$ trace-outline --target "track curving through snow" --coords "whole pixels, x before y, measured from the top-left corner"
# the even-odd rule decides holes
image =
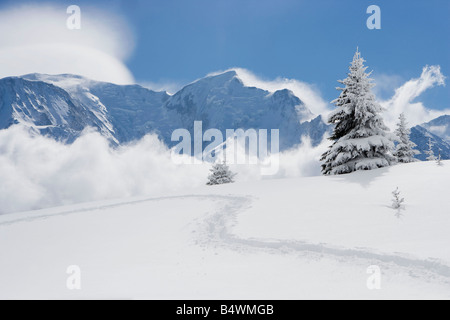
[[[229,200],[219,210],[206,218],[204,222],[204,239],[199,241],[205,245],[214,245],[242,250],[243,249],[262,250],[273,253],[310,253],[314,254],[332,256],[338,259],[350,259],[363,260],[367,266],[371,264],[391,264],[405,269],[409,272],[416,271],[416,276],[422,275],[428,277],[433,274],[443,278],[441,279],[450,285],[450,266],[436,259],[416,259],[401,253],[379,253],[366,248],[362,249],[339,247],[321,243],[311,243],[306,241],[290,240],[267,239],[243,238],[235,235],[232,231],[234,225],[235,227],[238,214],[247,208],[251,206],[251,197],[233,196],[220,196],[220,198]]]
[[[197,219],[195,227],[198,232],[194,240],[195,244],[207,247],[219,247],[239,251],[252,251],[259,250],[273,254],[298,254],[315,255],[317,259],[323,256],[332,257],[340,261],[349,262],[358,261],[367,265],[373,264],[386,265],[397,267],[415,277],[422,277],[428,280],[438,277],[439,281],[450,285],[450,266],[436,259],[418,259],[399,253],[379,253],[366,248],[362,249],[339,247],[321,243],[312,243],[305,241],[293,240],[261,239],[240,237],[233,233],[233,228],[236,224],[238,215],[250,207],[255,197],[249,196],[225,195],[190,195],[159,197],[97,206],[89,206],[43,214],[32,212],[17,214],[9,214],[0,216],[0,226],[6,226],[18,223],[28,222],[60,216],[64,216],[84,212],[109,209],[156,201],[163,201],[177,199],[186,199],[195,198],[201,200],[214,201],[218,206],[217,210],[201,218]]]

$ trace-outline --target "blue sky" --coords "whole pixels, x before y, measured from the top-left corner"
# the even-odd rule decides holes
[[[326,100],[332,100],[337,94],[334,88],[337,84],[336,80],[343,78],[357,45],[376,76],[383,76],[400,83],[419,76],[424,65],[440,65],[442,73],[446,76],[450,75],[450,47],[448,39],[450,32],[450,0],[408,1],[322,0],[318,1],[292,0],[273,1],[263,0],[169,0],[161,1],[135,0],[111,1],[57,1],[58,5],[78,4],[81,8],[94,5],[102,10],[111,11],[125,18],[135,37],[135,49],[124,62],[138,82],[152,82],[185,84],[214,71],[237,67],[247,68],[262,78],[272,79],[278,76],[297,79],[316,85]],[[420,98],[432,108],[449,108],[450,92],[448,87],[439,86],[424,93]],[[381,7],[381,30],[369,30],[366,26],[367,15],[366,10],[371,3]],[[3,6],[16,5],[22,1],[1,1]],[[386,90],[379,94],[386,97],[394,89],[384,85]]]

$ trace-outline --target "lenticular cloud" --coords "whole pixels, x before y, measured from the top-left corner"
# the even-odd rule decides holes
[[[62,74],[66,73],[82,75],[95,80],[124,84],[134,83],[133,76],[124,63],[133,51],[134,45],[133,35],[123,18],[105,10],[101,11],[87,6],[81,6],[81,30],[69,30],[65,22],[69,17],[66,11],[67,6],[59,5],[36,5],[30,4],[0,9],[0,61],[2,66],[0,70],[0,77],[15,76],[31,73]]]

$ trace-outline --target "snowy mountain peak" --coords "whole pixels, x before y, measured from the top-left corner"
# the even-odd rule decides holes
[[[242,81],[239,78],[235,70],[231,70],[223,73],[209,75],[204,78],[199,79],[181,89],[179,92],[193,90],[190,88],[195,88],[196,91],[201,90],[208,92],[212,90],[229,90],[233,88],[243,87],[244,85]]]
[[[199,80],[206,80],[215,79],[224,81],[228,81],[234,78],[238,77],[238,73],[236,70],[232,69],[219,73],[211,74]]]
[[[257,129],[280,129],[280,148],[285,149],[293,146],[301,142],[302,129],[300,124],[311,119],[313,115],[300,99],[289,90],[280,90],[273,93],[259,88],[245,86],[236,71],[232,70],[220,74],[212,75],[197,81],[185,87],[167,100],[164,107],[169,113],[180,115],[181,128],[192,130],[194,121],[203,121],[203,129],[217,128],[225,132],[226,129],[235,129],[239,128],[246,129],[252,128]]]

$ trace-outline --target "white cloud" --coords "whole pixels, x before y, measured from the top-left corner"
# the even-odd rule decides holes
[[[395,90],[395,94],[388,100],[379,102],[386,110],[384,116],[386,124],[393,129],[400,113],[404,112],[407,118],[409,125],[412,126],[426,122],[444,114],[450,114],[450,109],[442,110],[427,109],[422,102],[414,102],[414,100],[427,90],[437,85],[440,86],[445,86],[445,77],[440,70],[440,66],[427,66],[423,68],[421,76],[419,78],[411,79]]]
[[[431,126],[427,129],[431,132],[439,136],[443,135],[446,132],[447,128],[446,126]]]
[[[24,5],[6,9],[0,11],[0,63],[0,77],[17,76],[35,72],[53,74],[68,73],[79,74],[96,80],[112,82],[121,84],[134,82],[133,76],[123,62],[131,53],[134,47],[133,36],[129,30],[126,23],[118,16],[87,7],[81,7],[81,30],[69,30],[66,25],[66,20],[70,15],[66,13],[66,7],[62,6],[39,5]]]
[[[309,137],[303,137],[301,145],[285,151],[280,154],[280,171],[276,177],[295,177],[316,176],[321,174],[321,165],[320,161],[321,156],[328,148],[330,141],[324,138],[318,146],[314,147],[311,144]]]
[[[283,78],[280,77],[273,80],[264,80],[254,74],[250,71],[242,68],[233,68],[226,71],[234,70],[238,75],[239,79],[241,79],[245,86],[255,87],[272,92],[279,90],[286,89],[291,90],[299,99],[303,101],[309,110],[316,115],[323,114],[329,112],[330,103],[325,102],[320,93],[313,85],[298,80]],[[219,72],[215,72],[208,75],[213,75],[223,73],[224,71]]]
[[[450,140],[450,127],[448,124],[447,126],[443,125],[441,126],[431,126],[427,128],[430,132],[447,140]]]
[[[5,130],[0,130],[0,214],[38,209],[82,202],[138,196],[158,196],[205,185],[210,167],[210,163],[196,164],[176,164],[183,162],[173,158],[171,151],[153,135],[148,135],[139,141],[115,149],[110,147],[108,141],[97,132],[87,131],[70,146],[43,136],[33,136],[22,126],[15,126]],[[232,170],[238,173],[236,178],[237,182],[270,178],[308,176],[320,174],[320,164],[318,160],[322,152],[326,150],[328,141],[317,147],[312,147],[307,138],[302,145],[279,154],[279,171],[277,175],[262,177],[259,165],[232,165]]]
[[[0,130],[0,213],[20,211],[90,201],[145,195],[157,195],[179,189],[181,190],[205,184],[208,173],[209,165],[177,165],[172,160],[170,151],[155,136],[149,135],[135,143],[114,149],[110,147],[108,141],[97,132],[87,132],[71,145],[65,145],[50,138],[39,136],[32,136],[19,125],[6,130]]]

